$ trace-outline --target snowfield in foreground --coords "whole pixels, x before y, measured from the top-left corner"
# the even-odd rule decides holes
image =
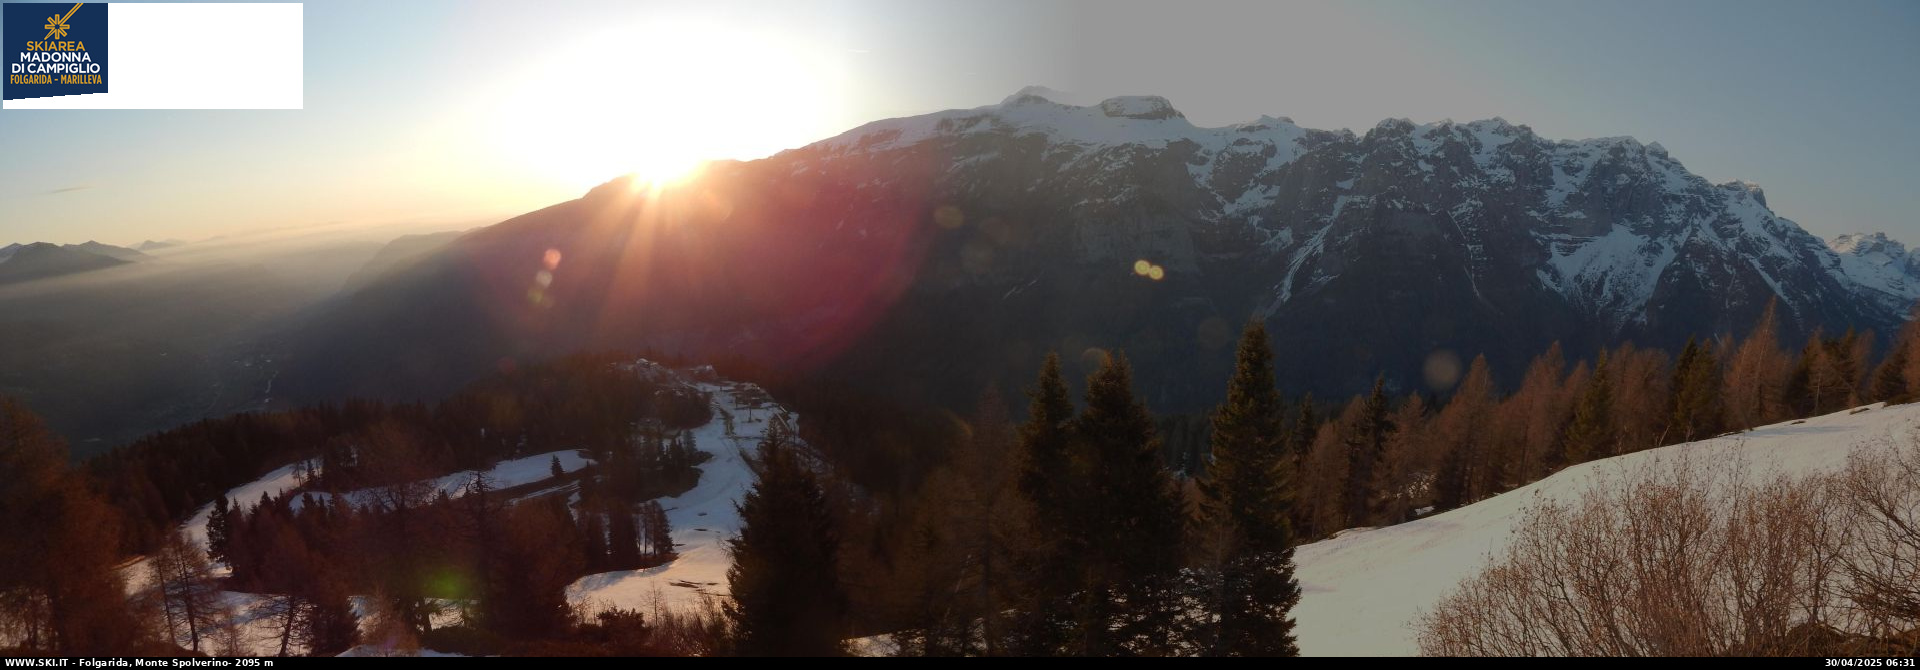
[[[740,394],[760,394],[755,386],[730,384],[700,384],[699,388],[713,397],[714,419],[692,432],[697,449],[711,455],[711,459],[698,466],[701,472],[696,487],[679,496],[658,499],[668,516],[678,557],[666,564],[642,570],[618,571],[589,575],[574,582],[566,591],[569,602],[594,611],[612,606],[649,611],[657,605],[673,609],[697,606],[704,596],[724,596],[728,593],[726,573],[732,562],[725,542],[737,534],[741,523],[735,506],[754,480],[745,459],[766,433],[771,418],[784,411],[780,407],[741,401]]]
[[[1418,653],[1412,622],[1461,582],[1488,564],[1490,557],[1504,548],[1514,527],[1530,505],[1541,498],[1576,501],[1602,477],[1629,472],[1656,459],[1682,456],[1715,458],[1746,467],[1755,480],[1780,473],[1802,476],[1840,469],[1855,446],[1874,439],[1901,435],[1920,424],[1920,403],[1888,407],[1874,405],[1797,422],[1775,424],[1744,433],[1645,451],[1577,465],[1534,483],[1455,510],[1395,526],[1347,531],[1339,536],[1298,548],[1296,558],[1303,597],[1294,612],[1301,653],[1314,656],[1413,655]]]

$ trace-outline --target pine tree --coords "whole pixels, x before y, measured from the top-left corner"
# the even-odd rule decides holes
[[[1869,396],[1871,400],[1879,402],[1902,402],[1910,399],[1916,389],[1909,385],[1907,371],[1913,364],[1915,353],[1913,349],[1920,340],[1920,321],[1909,320],[1900,329],[1891,343],[1886,356],[1873,373]]]
[[[1363,526],[1373,523],[1378,515],[1374,487],[1378,465],[1384,457],[1387,443],[1395,429],[1391,419],[1389,402],[1384,390],[1384,376],[1378,376],[1363,408],[1363,413],[1353,433],[1347,436],[1346,444],[1348,461],[1347,480],[1344,490],[1344,511],[1348,527]]]
[[[580,550],[579,530],[563,498],[550,498],[522,503],[506,508],[499,564],[500,576],[492,580],[494,592],[482,598],[485,620],[502,635],[526,638],[550,637],[564,633],[573,625],[573,612],[565,596],[565,588],[585,570],[586,561]]]
[[[757,455],[749,462],[756,481],[737,506],[742,524],[738,536],[728,542],[733,562],[728,574],[732,599],[724,609],[734,628],[735,652],[745,656],[837,656],[846,654],[848,599],[839,579],[839,533],[822,484],[781,419],[774,420],[760,444]]]
[[[1585,462],[1590,459],[1613,454],[1614,435],[1611,427],[1613,401],[1612,380],[1607,353],[1603,351],[1600,355],[1592,376],[1581,396],[1564,439],[1560,463],[1569,466]]]
[[[1124,355],[1116,352],[1087,380],[1086,409],[1074,424],[1079,456],[1086,464],[1086,499],[1075,507],[1088,510],[1082,526],[1087,550],[1078,557],[1083,567],[1076,595],[1076,638],[1070,647],[1076,656],[1153,655],[1167,653],[1180,605],[1169,596],[1179,565],[1184,511],[1172,479],[1161,458],[1152,416],[1133,396],[1131,370]]]
[[[635,569],[640,566],[639,543],[639,532],[632,509],[623,502],[615,500],[608,503],[609,551],[609,568],[617,570]]]
[[[550,473],[551,477],[556,479],[564,477],[566,473],[556,453],[550,460]]]
[[[608,549],[607,527],[604,515],[594,506],[587,506],[583,497],[583,509],[580,515],[580,528],[579,533],[582,541],[581,552],[589,570],[596,572],[606,571],[610,565],[610,555]]]
[[[649,500],[641,505],[641,517],[647,545],[648,561],[654,564],[664,563],[673,559],[676,554],[671,534],[671,524],[663,508],[657,501]]]
[[[1287,429],[1288,433],[1286,447],[1289,458],[1294,461],[1296,468],[1311,448],[1321,424],[1321,420],[1316,414],[1315,401],[1311,393],[1302,396],[1296,413]]]
[[[208,544],[208,555],[211,559],[224,563],[230,563],[227,552],[230,547],[231,515],[229,500],[223,494],[215,500],[206,525]]]
[[[1292,656],[1298,654],[1290,612],[1300,597],[1294,573],[1291,519],[1293,464],[1287,453],[1288,430],[1274,376],[1269,338],[1263,325],[1252,321],[1243,332],[1225,403],[1214,412],[1210,458],[1200,487],[1204,559],[1196,572],[1201,586],[1196,593],[1203,604],[1192,637],[1206,656]]]
[[[1014,467],[1017,473],[1013,481],[1030,534],[1017,555],[1016,611],[1007,629],[1009,651],[1017,655],[1036,656],[1057,654],[1066,644],[1070,620],[1066,599],[1075,589],[1073,575],[1084,547],[1081,540],[1085,532],[1076,519],[1079,511],[1068,506],[1079,497],[1080,478],[1072,463],[1074,408],[1057,353],[1047,355],[1030,396],[1029,417],[1019,428]]]
[[[1672,371],[1670,407],[1666,439],[1681,442],[1690,442],[1699,437],[1715,434],[1720,426],[1720,390],[1718,365],[1711,347],[1690,337]]]
[[[334,656],[351,648],[358,643],[358,618],[355,614],[346,588],[333,578],[324,578],[311,586],[308,597],[311,606],[304,620],[304,628],[296,632],[299,643],[313,656]]]

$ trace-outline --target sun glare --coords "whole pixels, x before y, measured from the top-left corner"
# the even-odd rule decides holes
[[[707,23],[647,22],[586,35],[513,80],[498,107],[496,137],[512,158],[538,174],[571,187],[585,188],[624,174],[634,174],[637,183],[664,184],[682,180],[709,160],[758,158],[833,134],[840,97],[840,68],[831,50],[811,47],[774,33]]]

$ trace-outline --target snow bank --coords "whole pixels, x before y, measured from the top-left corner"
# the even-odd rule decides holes
[[[1413,655],[1419,653],[1411,625],[1418,614],[1488,563],[1490,555],[1503,549],[1524,510],[1539,497],[1568,501],[1579,499],[1601,475],[1618,474],[1656,459],[1683,455],[1710,457],[1722,453],[1738,455],[1727,462],[1745,466],[1757,478],[1779,473],[1808,475],[1842,468],[1853,445],[1920,426],[1920,403],[1889,407],[1873,405],[1858,413],[1842,412],[1811,419],[1763,427],[1746,433],[1650,450],[1574,466],[1533,484],[1445,513],[1394,526],[1348,531],[1336,537],[1298,548],[1296,558],[1303,597],[1294,612],[1302,655],[1324,656],[1375,655]]]

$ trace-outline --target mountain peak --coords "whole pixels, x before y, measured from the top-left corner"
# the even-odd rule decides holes
[[[1110,117],[1151,120],[1163,120],[1177,118],[1186,118],[1166,98],[1159,96],[1148,95],[1144,96],[1119,96],[1103,100],[1099,105],[1103,114]]]
[[[1828,245],[1835,253],[1861,255],[1878,251],[1906,252],[1904,244],[1891,238],[1887,233],[1880,231],[1862,232],[1840,234],[1828,241]]]
[[[1723,188],[1747,194],[1763,207],[1768,207],[1764,191],[1759,184],[1750,181],[1736,180],[1719,185]],[[1660,154],[1664,156],[1664,150]]]
[[[1001,102],[1001,106],[1006,107],[1040,103],[1051,104],[1069,104],[1074,95],[1044,86],[1036,85],[1029,85],[1008,96]]]

